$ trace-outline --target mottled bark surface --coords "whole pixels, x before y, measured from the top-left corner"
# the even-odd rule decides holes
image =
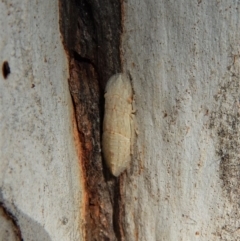
[[[240,136],[239,132],[240,60],[239,27],[240,1],[222,0],[211,1],[134,0],[122,1],[122,7],[119,2],[105,1],[60,1],[60,13],[57,1],[19,0],[0,1],[0,55],[2,71],[0,78],[0,202],[15,217],[24,240],[44,241],[103,240],[120,240],[133,241],[137,240],[186,241],[238,241],[240,236],[239,187],[239,156]],[[130,73],[133,86],[138,134],[133,150],[131,165],[119,179],[114,179],[104,165],[100,151],[101,127],[103,112],[103,90],[108,77],[118,72]],[[59,16],[65,52],[59,37]]]
[[[79,152],[77,144],[74,139],[75,135],[75,115],[73,119],[73,107],[68,84],[69,66],[60,36],[59,25],[59,1],[17,0],[0,1],[0,64],[1,68],[0,79],[0,201],[7,211],[15,217],[16,225],[21,229],[22,240],[47,241],[63,241],[83,240],[82,224],[85,219],[82,206],[84,198],[82,173],[78,163]],[[0,228],[0,237],[5,234],[5,230]]]
[[[240,158],[239,154],[240,142],[239,100],[240,92],[240,46],[239,42],[240,36],[239,28],[240,2],[219,0],[213,1],[195,0],[174,1],[164,0],[129,0],[124,2],[124,27],[122,43],[124,71],[129,71],[132,77],[137,111],[136,116],[139,130],[134,157],[126,184],[126,200],[125,209],[126,237],[128,241],[136,240],[187,241],[207,240],[238,241],[240,236],[240,214],[239,209],[240,187]]]

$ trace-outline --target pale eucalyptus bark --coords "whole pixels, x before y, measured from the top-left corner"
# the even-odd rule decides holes
[[[240,87],[239,83],[240,79],[239,71],[240,61],[240,36],[239,27],[240,1],[170,1],[166,0],[154,1],[130,0],[124,3],[125,14],[124,19],[124,31],[122,42],[124,69],[132,74],[137,111],[136,116],[139,131],[134,158],[125,184],[126,192],[125,226],[126,230],[126,240],[186,240],[239,240],[240,234],[240,217],[239,200],[240,196],[239,155],[240,144],[239,123],[240,111],[239,107]]]
[[[113,33],[115,12],[109,10],[107,5],[101,6],[97,1],[90,1],[93,16],[89,18],[89,7],[80,4],[79,26],[84,26],[86,18],[92,24],[88,33],[80,28],[75,36],[79,43],[66,42],[64,51],[59,28],[59,6],[57,1],[28,1],[10,0],[0,2],[0,63],[4,67],[0,79],[0,204],[6,213],[0,217],[3,224],[10,216],[17,225],[24,240],[90,240],[97,237],[130,241],[135,240],[157,241],[196,240],[239,240],[240,235],[239,188],[239,158],[240,140],[239,135],[240,99],[240,34],[239,27],[240,5],[239,1],[221,0],[204,1],[130,0],[121,2],[121,9],[115,10],[121,17],[121,45],[119,49],[114,45],[118,40],[119,31]],[[137,133],[130,167],[117,179],[112,178],[101,160],[101,154],[94,149],[85,150],[83,145],[100,147],[101,129],[94,118],[81,123],[83,117],[77,113],[81,113],[82,96],[91,98],[89,103],[98,105],[103,93],[97,88],[98,84],[103,88],[110,76],[120,71],[131,76],[135,98]],[[96,140],[90,134],[85,144],[79,136],[83,132],[88,133],[89,120],[94,124]],[[74,77],[82,76],[85,85],[94,78],[93,85],[74,86]],[[98,25],[110,11],[114,13],[110,19],[104,19],[112,26]],[[95,36],[96,28],[109,30],[108,35],[104,31]],[[93,150],[95,156],[87,169],[86,160],[90,159]],[[80,106],[74,106],[69,92],[68,77],[72,97]],[[92,96],[83,91],[88,88],[95,91]],[[86,184],[91,182],[91,177],[95,177],[90,190]],[[95,114],[101,117],[101,105]],[[62,33],[69,27],[63,24]],[[7,230],[2,227],[0,237]],[[75,93],[75,88],[84,92]],[[122,67],[118,64],[120,56]],[[97,166],[95,174],[93,164]],[[100,193],[94,196],[97,189]],[[107,61],[108,54],[111,60]],[[65,35],[70,36],[70,31]]]
[[[4,60],[8,62],[11,72],[4,78],[2,71],[0,77],[0,204],[14,216],[20,228],[23,241],[30,240],[48,241],[57,240],[80,240],[82,220],[81,216],[82,194],[81,172],[79,171],[77,150],[74,139],[74,123],[72,103],[69,92],[68,83],[68,63],[60,37],[59,24],[59,10],[57,1],[41,1],[11,0],[0,2],[0,57],[1,71]]]

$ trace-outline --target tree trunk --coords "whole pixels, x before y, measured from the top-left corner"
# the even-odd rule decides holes
[[[82,240],[83,234],[80,232],[83,220],[81,210],[84,195],[83,188],[82,173],[79,168],[78,161],[80,154],[77,139],[78,137],[67,80],[69,74],[67,58],[60,38],[59,25],[59,10],[57,1],[22,1],[14,0],[0,2],[0,26],[1,30],[0,39],[1,46],[0,50],[1,68],[2,72],[0,78],[0,202],[5,214],[0,215],[16,221],[15,226],[21,230],[16,233],[20,240]],[[9,240],[3,234],[12,232],[1,232],[0,240]]]
[[[12,0],[0,3],[1,49],[2,74],[0,78],[1,130],[0,222],[8,228],[0,229],[1,235],[10,229],[9,236],[29,240],[156,240],[163,241],[190,240],[240,240],[240,221],[239,201],[240,195],[239,160],[240,136],[239,132],[240,102],[240,34],[238,30],[240,6],[239,1],[222,1],[186,0],[180,1],[158,0],[130,0],[126,1],[108,0],[61,0],[54,3]],[[130,165],[117,179],[111,175],[102,157],[101,146],[102,125],[104,110],[104,88],[109,78],[120,71],[131,78],[134,95],[136,137]]]
[[[125,184],[126,188],[126,201],[125,214],[126,240],[239,240],[240,235],[239,222],[240,213],[239,206],[240,189],[239,168],[239,113],[239,97],[240,93],[239,78],[240,55],[239,34],[239,15],[240,5],[238,1],[194,1],[188,0],[179,2],[169,1],[136,1],[132,0],[125,4],[125,25],[123,37],[124,65],[124,71],[129,71],[133,79],[137,112],[136,116],[139,131],[133,161]]]

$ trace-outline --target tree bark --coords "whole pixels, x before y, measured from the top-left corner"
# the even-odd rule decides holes
[[[0,230],[0,239],[9,232],[9,240],[147,240],[171,241],[180,240],[239,240],[240,235],[239,186],[239,166],[240,68],[239,19],[240,3],[236,1],[224,1],[184,0],[180,1],[158,0],[99,1],[93,0],[37,2],[12,0],[0,2],[0,34],[2,73],[0,80],[0,162],[0,225],[5,225]],[[111,75],[121,72],[130,76],[134,92],[135,120],[136,135],[130,166],[117,179],[111,175],[102,157],[101,148],[102,122],[104,110],[104,88]]]
[[[139,133],[131,168],[127,171],[126,189],[125,226],[126,240],[239,240],[239,196],[240,192],[239,185],[239,96],[240,92],[239,79],[240,48],[239,41],[239,14],[240,6],[238,1],[151,1],[138,1],[132,0],[124,3],[124,32],[122,41],[124,70],[130,72],[133,80],[137,112],[136,117]]]
[[[1,65],[0,88],[0,203],[2,207],[16,223],[20,229],[19,237],[25,240],[83,240],[83,234],[80,230],[84,223],[82,209],[84,196],[82,174],[78,163],[80,152],[75,118],[67,80],[69,75],[67,58],[60,38],[59,23],[59,9],[57,1],[23,1],[13,0],[0,2],[0,26],[1,30],[0,39],[0,57]],[[0,240],[5,240],[4,232],[0,232]],[[9,229],[9,234],[13,233]]]

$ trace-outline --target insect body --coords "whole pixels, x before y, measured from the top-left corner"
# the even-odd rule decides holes
[[[129,163],[131,158],[130,154],[131,150],[132,124],[132,100],[133,96],[132,87],[130,81],[126,75],[121,74],[117,74],[112,76],[108,82],[106,87],[105,100],[105,111],[103,125],[103,130],[102,145],[104,157],[105,161],[111,172],[115,176],[119,176],[127,167]]]

